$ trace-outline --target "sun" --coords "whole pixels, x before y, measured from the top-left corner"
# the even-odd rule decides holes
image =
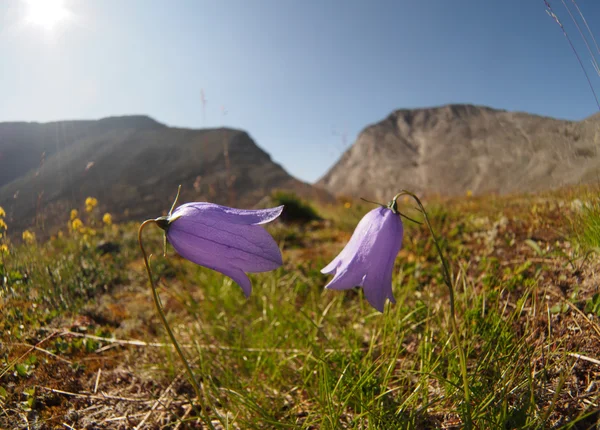
[[[70,17],[70,11],[66,6],[64,0],[24,0],[26,10],[25,21],[30,24],[44,29],[48,31],[52,31],[60,24]]]

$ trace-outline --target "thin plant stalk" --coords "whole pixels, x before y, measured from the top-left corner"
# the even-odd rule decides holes
[[[547,9],[547,13],[554,19],[561,29],[578,61],[581,68],[585,76],[591,91],[593,95],[597,105],[600,111],[600,102],[597,96],[589,76],[580,56],[579,55],[575,47],[562,23],[558,17],[554,12],[548,0],[544,0]]]
[[[469,380],[468,379],[466,355],[462,345],[455,315],[455,304],[454,291],[448,263],[443,254],[441,248],[428,217],[427,213],[419,198],[414,194],[406,190],[402,190],[402,192],[396,195],[393,200],[394,201],[402,195],[407,195],[413,198],[417,204],[431,235],[441,262],[444,281],[449,290],[450,320],[454,338],[458,352],[463,382],[464,395],[466,406],[466,428],[472,428]]]
[[[585,25],[588,32],[591,37],[591,38],[594,43],[597,52],[600,54],[600,48],[595,38],[593,33],[590,28],[585,17],[581,11],[575,0],[571,0],[577,10],[581,18]]]
[[[398,214],[402,217],[414,223],[421,225],[422,223],[414,219],[413,219],[402,213],[398,212]],[[368,203],[376,204],[382,207],[388,207],[388,206],[377,202],[366,199],[361,197],[360,199]],[[398,196],[401,195],[400,193]],[[394,199],[395,200],[397,197]]]
[[[188,362],[184,355],[180,346],[176,339],[163,311],[159,295],[154,282],[149,262],[148,256],[144,248],[142,238],[143,229],[150,224],[157,224],[157,221],[153,219],[149,219],[142,223],[138,231],[138,241],[144,260],[145,266],[149,279],[155,306],[161,320],[175,349],[184,365],[199,402],[202,397],[202,393],[200,387]]]
[[[574,16],[570,9],[565,2],[565,0],[562,0],[562,3],[576,27],[587,48],[593,66],[596,71],[600,69],[593,51],[592,50],[587,38],[581,28],[578,22]],[[589,28],[586,21],[578,7],[576,3],[573,1],[588,30],[589,32]]]

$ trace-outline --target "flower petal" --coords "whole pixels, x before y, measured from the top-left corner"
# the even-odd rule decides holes
[[[198,264],[205,265],[181,253],[178,248],[185,248],[190,255],[197,254],[196,258],[200,260],[205,259],[207,254],[220,258],[226,266],[236,267],[248,272],[261,272],[273,270],[282,265],[281,251],[272,236],[261,226],[232,224],[224,223],[213,217],[204,216],[200,217],[196,216],[192,218],[188,216],[175,219],[171,224],[167,232],[167,238],[181,255]]]
[[[233,268],[223,269],[224,270],[214,269],[220,272],[229,277],[241,287],[246,297],[250,296],[252,289],[251,281],[248,277],[242,270]]]
[[[338,267],[341,263],[341,260],[338,254],[328,265],[326,265],[322,270],[321,268],[321,273],[326,274],[331,274],[336,272],[338,268]]]
[[[229,277],[240,286],[247,297],[250,295],[252,287],[251,282],[248,277],[240,268],[226,264],[229,262],[221,258],[212,253],[199,249],[191,244],[187,241],[181,241],[175,240],[175,242],[171,242],[178,254],[184,258],[194,263],[221,273]]]
[[[362,282],[362,278],[364,277],[363,273],[355,268],[352,271],[352,267],[347,267],[342,270],[336,273],[332,280],[325,286],[326,289],[341,290],[350,289],[357,286],[361,286]]]
[[[321,271],[325,273],[334,273],[334,277],[326,287],[332,289],[346,289],[355,286],[362,286],[366,298],[373,307],[383,312],[386,297],[395,303],[392,290],[392,278],[394,263],[402,244],[403,226],[400,217],[389,209],[381,207],[373,210],[366,214],[357,226],[350,240],[346,246],[334,260]]]
[[[376,241],[370,250],[369,258],[370,262],[363,285],[366,299],[377,309],[382,312],[387,297],[393,304],[395,301],[392,289],[392,279],[394,263],[402,244],[403,226],[399,217],[390,211],[390,215],[386,214],[384,222],[382,225]]]
[[[379,288],[377,283],[374,287],[369,288],[365,287],[363,289],[364,293],[367,300],[374,308],[383,313],[384,312],[385,300],[388,296],[384,288]],[[367,285],[370,281],[369,276],[365,275],[364,284]]]
[[[280,206],[275,208],[252,210],[237,209],[206,202],[194,202],[184,204],[176,208],[170,218],[175,219],[182,216],[189,217],[206,217],[224,223],[244,225],[259,225],[267,223],[274,220],[281,215],[284,206]]]
[[[381,214],[379,210],[385,208],[377,208],[367,213],[359,222],[346,246],[342,250],[326,267],[321,270],[322,273],[327,274],[333,273],[342,266],[350,265],[360,254],[364,253],[363,241],[369,238],[372,233],[373,226],[381,223]]]
[[[372,306],[381,312],[384,312],[385,298],[389,299],[391,303],[396,303],[392,289],[392,279],[394,262],[398,252],[392,249],[389,253],[388,262],[378,270],[370,270],[363,280],[363,284],[362,285],[365,297]]]

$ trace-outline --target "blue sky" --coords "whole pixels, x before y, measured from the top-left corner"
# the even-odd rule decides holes
[[[171,126],[199,128],[224,125],[245,130],[291,174],[311,182],[322,176],[366,125],[380,120],[396,109],[458,103],[471,103],[568,119],[581,119],[599,111],[583,73],[559,26],[546,14],[543,0],[419,0],[362,1],[346,0],[225,0],[211,1],[89,0],[62,0],[69,13],[50,30],[42,23],[31,23],[31,0],[10,0],[0,3],[0,57],[2,63],[0,85],[0,121],[50,121],[68,119],[94,119],[113,115],[145,114]],[[594,74],[587,51],[560,1],[550,1],[575,43],[596,88],[600,88],[600,77]],[[596,37],[600,38],[600,2],[594,0],[577,1]],[[203,110],[202,91],[207,101]]]

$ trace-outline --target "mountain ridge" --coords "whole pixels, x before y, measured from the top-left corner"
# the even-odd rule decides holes
[[[468,104],[452,104],[427,108],[395,110],[383,119],[364,128],[354,143],[316,184],[335,194],[378,199],[388,199],[400,189],[410,189],[421,194],[458,195],[471,191],[476,194],[537,191],[591,181],[600,167],[600,157],[598,151],[600,115],[596,114],[579,121],[563,120],[520,112],[515,112]]]
[[[287,189],[305,197],[333,200],[329,193],[315,188],[292,177],[261,148],[256,144],[246,131],[228,128],[192,129],[169,127],[145,116],[127,116],[88,120],[36,124],[18,123],[0,123],[0,174],[0,205],[6,210],[11,231],[20,231],[33,225],[42,230],[51,230],[66,224],[70,208],[81,208],[86,197],[91,196],[99,200],[101,210],[111,212],[117,220],[139,220],[164,214],[170,206],[179,184],[183,184],[180,202],[206,200],[237,207],[251,207],[275,189]]]

